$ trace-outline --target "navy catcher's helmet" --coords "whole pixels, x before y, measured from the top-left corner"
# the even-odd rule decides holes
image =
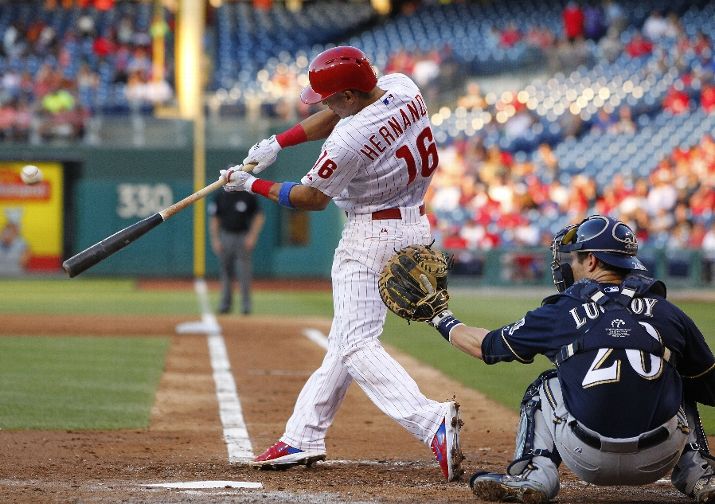
[[[552,272],[555,286],[560,293],[574,283],[573,274],[569,264],[562,264],[560,254],[574,252],[589,252],[602,262],[611,266],[627,270],[635,270],[646,271],[647,269],[636,256],[638,249],[638,243],[634,232],[627,224],[612,218],[600,215],[591,215],[578,224],[568,226],[557,233],[552,244]]]

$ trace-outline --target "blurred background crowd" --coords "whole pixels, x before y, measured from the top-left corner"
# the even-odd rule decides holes
[[[440,164],[427,200],[439,246],[455,252],[459,271],[478,271],[483,265],[484,250],[542,250],[559,227],[596,211],[623,219],[635,228],[645,250],[666,250],[676,270],[680,252],[695,249],[702,254],[703,276],[710,282],[715,255],[715,66],[712,38],[715,34],[715,2],[702,0],[506,1],[502,2],[440,1],[231,1],[211,0],[208,10],[206,92],[208,112],[231,121],[297,122],[317,109],[298,102],[310,59],[330,44],[352,44],[369,54],[379,73],[401,72],[409,75],[423,88],[440,148]],[[175,22],[172,1],[48,0],[19,2],[0,1],[0,134],[6,142],[86,142],[96,122],[111,116],[158,116],[173,106],[175,91],[173,54]],[[515,275],[539,277],[546,266],[527,253]]]

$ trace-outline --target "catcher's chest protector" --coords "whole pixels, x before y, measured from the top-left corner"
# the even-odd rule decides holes
[[[663,345],[654,323],[658,308],[658,298],[646,293],[644,297],[633,297],[624,287],[604,286],[592,282],[575,285],[565,292],[573,299],[578,299],[564,316],[569,319],[569,324],[580,326],[575,332],[572,342],[563,346],[554,358],[565,403],[570,413],[585,425],[606,436],[622,438],[637,435],[650,429],[659,421],[664,421],[674,415],[682,400],[682,384],[675,368],[671,351]],[[604,411],[610,411],[619,416],[619,422],[614,422],[610,415],[604,415]]]
[[[602,348],[621,349],[628,349],[646,352],[670,360],[670,352],[660,341],[657,334],[647,323],[638,320],[633,310],[643,313],[652,310],[653,301],[649,298],[633,298],[637,291],[624,284],[617,296],[612,297],[607,294],[595,283],[587,283],[570,289],[572,297],[580,297],[584,302],[581,309],[573,308],[569,312],[582,336],[578,337],[573,343],[564,346],[556,358],[556,366],[562,366],[564,362],[575,354]]]

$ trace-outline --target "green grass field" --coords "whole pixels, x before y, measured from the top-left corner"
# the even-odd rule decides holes
[[[131,428],[146,425],[153,396],[161,371],[168,342],[165,338],[132,338],[130,346],[124,338],[76,338],[68,334],[66,338],[27,337],[14,335],[0,338],[0,383],[9,384],[0,391],[0,428]],[[191,317],[198,315],[198,305],[194,291],[140,291],[132,280],[101,280],[89,278],[69,280],[0,280],[0,315],[18,313],[77,314],[179,314]],[[431,365],[464,384],[479,390],[496,401],[516,410],[526,387],[549,363],[544,357],[531,365],[511,363],[488,366],[454,349],[426,324],[408,324],[389,313],[384,336],[387,343]],[[520,318],[527,311],[540,303],[541,297],[533,294],[520,297],[514,294],[493,296],[455,288],[449,306],[468,324],[489,328],[495,328]],[[284,317],[300,315],[330,317],[333,311],[330,292],[259,290],[254,295],[255,315],[278,315]],[[677,302],[697,322],[711,346],[715,346],[715,303],[695,302]],[[701,407],[707,432],[715,433],[715,411],[708,407]],[[112,390],[113,404],[103,403],[103,390]],[[212,306],[216,306],[218,293],[210,292]]]
[[[148,425],[149,415],[163,367],[164,358],[169,342],[168,338],[72,337],[55,338],[17,335],[0,337],[0,381],[4,385],[0,390],[0,427],[4,429],[94,429],[140,428]]]

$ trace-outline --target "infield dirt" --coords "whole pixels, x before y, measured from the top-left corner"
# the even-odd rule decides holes
[[[97,432],[93,431],[0,431],[0,502],[256,502],[267,503],[290,502],[479,502],[471,493],[465,481],[477,469],[502,471],[512,456],[517,414],[412,359],[389,348],[429,397],[442,400],[457,396],[465,424],[462,434],[466,473],[462,482],[444,483],[431,452],[379,411],[356,385],[352,385],[327,438],[328,460],[311,468],[294,468],[287,471],[258,471],[244,465],[228,464],[205,335],[175,335],[175,325],[187,319],[178,317],[33,317],[1,315],[3,334],[167,335],[172,341],[147,430]],[[278,440],[301,386],[322,359],[324,350],[301,334],[305,326],[328,332],[329,321],[322,319],[295,319],[280,321],[268,318],[227,316],[219,318],[254,453]],[[594,487],[577,481],[564,469],[559,503],[608,502],[614,503],[691,502],[666,483],[639,487]],[[230,489],[185,490],[149,488],[147,484],[207,480],[261,482],[261,490]]]

